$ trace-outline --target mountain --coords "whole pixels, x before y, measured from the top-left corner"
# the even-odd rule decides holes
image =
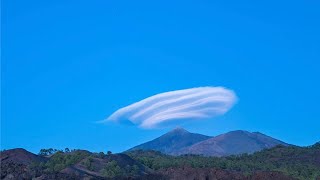
[[[186,130],[182,128],[177,128],[153,140],[134,147],[127,151],[140,150],[152,150],[159,151],[163,153],[171,155],[194,154],[209,156],[224,156],[240,154],[246,153],[250,154],[254,152],[273,147],[277,145],[289,145],[276,139],[258,132],[250,132],[241,130],[233,131],[214,137],[207,136],[199,134],[191,133]]]
[[[166,154],[176,154],[178,153],[183,149],[197,143],[211,138],[210,136],[200,135],[202,134],[191,133],[186,130],[182,128],[177,128],[153,140],[134,147],[128,150],[128,151],[139,150],[154,150],[159,151]]]
[[[287,146],[288,144],[276,139],[258,132],[251,133],[247,131],[238,130],[236,131],[232,131],[200,142],[185,148],[178,153],[181,154],[201,154],[207,156],[224,156],[241,154],[246,153],[250,154],[264,149],[268,149],[278,145],[282,145]]]

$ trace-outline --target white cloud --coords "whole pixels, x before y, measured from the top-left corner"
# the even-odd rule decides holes
[[[210,118],[225,114],[233,106],[237,100],[237,98],[234,92],[223,87],[199,87],[195,88],[173,91],[158,94],[147,98],[120,109],[107,118],[107,121],[129,121],[143,128],[154,128],[164,123],[173,122],[177,120],[194,120]]]

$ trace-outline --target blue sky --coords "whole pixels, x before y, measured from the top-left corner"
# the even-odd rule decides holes
[[[239,129],[261,132],[292,144],[301,145],[310,145],[320,140],[319,104],[320,98],[320,24],[319,1],[214,1],[95,1],[33,1],[2,0],[1,35],[2,50],[1,67],[1,149],[21,147],[37,153],[40,148],[79,148],[94,151],[111,151],[120,152],[140,143],[150,140],[170,130],[170,128],[146,130],[133,126],[110,123],[103,125],[94,122],[104,119],[118,109],[149,96],[167,91],[204,86],[224,86],[235,91],[239,99],[238,103],[224,116],[208,120],[191,122],[184,125],[189,131],[212,135]]]

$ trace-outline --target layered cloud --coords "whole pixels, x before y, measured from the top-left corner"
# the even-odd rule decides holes
[[[166,123],[173,123],[179,120],[197,120],[215,117],[226,113],[234,105],[237,100],[235,93],[231,90],[221,87],[200,87],[196,88],[173,91],[162,93],[152,96],[115,111],[112,115],[107,118],[107,121],[128,121],[143,128],[153,128]]]

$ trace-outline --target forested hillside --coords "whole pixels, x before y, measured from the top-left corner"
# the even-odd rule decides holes
[[[140,162],[151,169],[158,170],[169,168],[180,168],[184,167],[201,168],[219,168],[225,170],[235,171],[240,172],[246,175],[249,175],[259,171],[274,171],[281,172],[289,176],[301,179],[314,179],[320,176],[320,142],[314,145],[309,147],[285,146],[278,146],[271,149],[267,149],[250,155],[245,154],[237,156],[232,156],[217,158],[219,157],[206,157],[194,155],[186,155],[177,157],[166,155],[153,151],[137,151],[128,153],[132,158]]]
[[[224,157],[206,157],[198,155],[188,155],[176,156],[166,155],[156,151],[144,151],[140,150],[117,154],[107,153],[93,153],[83,150],[67,150],[42,149],[38,155],[33,154],[23,149],[14,149],[1,152],[1,179],[30,179],[34,178],[43,179],[171,179],[175,180],[182,179],[239,179],[245,179],[249,180],[258,179],[271,179],[275,180],[294,179],[320,179],[320,143],[308,147],[286,146],[278,146],[248,155],[249,154],[236,155]]]

